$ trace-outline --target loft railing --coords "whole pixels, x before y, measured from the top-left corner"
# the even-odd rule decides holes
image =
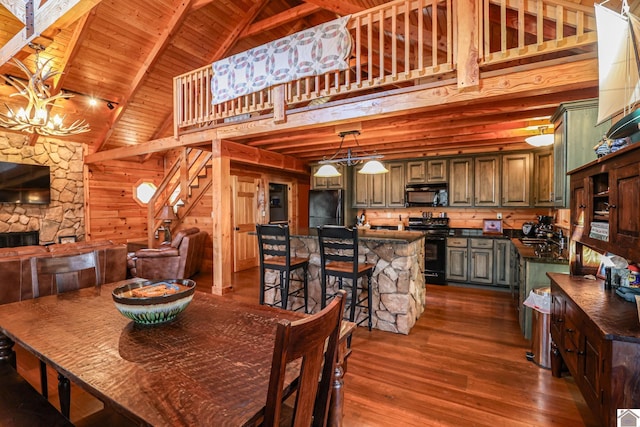
[[[162,225],[162,221],[158,219],[163,206],[168,205],[175,211],[179,221],[172,222],[172,228],[178,226],[182,218],[186,217],[211,185],[211,176],[207,171],[211,164],[212,153],[192,148],[184,148],[169,169],[147,205],[148,211],[147,223],[148,241],[151,248],[154,238],[155,231]]]
[[[378,96],[383,96],[383,91],[404,87],[416,87],[425,82],[434,82],[446,75],[455,78],[456,64],[479,63],[477,67],[488,69],[521,65],[520,60],[534,62],[588,52],[596,42],[594,13],[592,9],[563,0],[398,0],[352,15],[347,26],[354,42],[349,69],[306,78],[260,91],[212,106],[211,83],[212,69],[209,65],[174,78],[174,135],[216,126],[227,122],[271,115],[277,121],[286,109],[328,102],[333,99],[357,96],[375,89]],[[462,38],[468,44],[470,37],[479,57],[469,62],[470,49],[460,49],[458,44]],[[467,28],[457,28],[462,16],[465,22],[477,22],[477,32]]]

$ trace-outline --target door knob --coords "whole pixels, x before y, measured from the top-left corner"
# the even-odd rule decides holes
[[[236,225],[235,229],[236,231],[240,231],[240,227],[237,227]]]

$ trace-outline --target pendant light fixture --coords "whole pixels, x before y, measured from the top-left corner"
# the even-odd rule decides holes
[[[551,145],[554,143],[554,134],[544,134],[548,126],[538,126],[539,133],[540,134],[525,138],[525,141],[532,146],[539,147]]]
[[[73,135],[89,131],[89,124],[82,120],[77,120],[68,126],[64,126],[64,117],[57,115],[50,117],[50,109],[57,100],[74,97],[71,93],[61,92],[51,95],[50,88],[45,82],[61,73],[47,67],[51,59],[41,62],[38,53],[44,49],[43,45],[29,44],[35,51],[35,70],[32,74],[25,64],[14,58],[14,62],[27,76],[26,82],[11,76],[0,75],[6,82],[17,91],[9,96],[19,96],[27,99],[27,105],[15,111],[5,103],[7,113],[0,113],[0,126],[8,129],[26,132],[31,134],[35,133],[46,136],[64,136]]]
[[[360,133],[358,130],[339,132],[341,140],[337,151],[330,159],[325,158],[319,162],[321,166],[314,175],[316,177],[323,177],[327,178],[340,176],[341,174],[334,165],[337,164],[351,166],[365,162],[363,167],[357,172],[361,174],[381,174],[389,172],[379,160],[384,156],[377,154],[369,154],[363,151],[362,154],[352,153],[351,147],[341,154],[342,147],[346,136],[352,135],[358,149],[360,148],[357,138]]]

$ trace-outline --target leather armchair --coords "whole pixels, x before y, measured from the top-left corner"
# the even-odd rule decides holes
[[[177,233],[169,245],[165,245],[156,249],[139,249],[130,260],[131,275],[152,280],[169,279],[182,279],[189,278],[199,272],[204,253],[205,245],[208,235],[195,227],[182,230]]]

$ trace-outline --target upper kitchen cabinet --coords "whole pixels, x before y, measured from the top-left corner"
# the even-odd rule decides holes
[[[324,177],[315,177],[314,175],[320,167],[322,165],[313,165],[311,172],[311,185],[312,189],[344,189],[344,176],[346,168],[344,166],[337,164],[333,164],[336,168],[341,174],[340,176],[328,178]]]
[[[386,197],[387,207],[405,207],[405,162],[390,162],[385,165],[389,171],[386,175],[386,181],[387,179],[386,188],[387,192]]]
[[[500,202],[500,156],[486,156],[484,157],[476,157],[474,164],[475,200],[475,206],[483,207],[492,206],[499,206]]]
[[[429,160],[420,160],[408,161],[406,166],[407,170],[407,184],[436,183],[447,182],[447,173],[448,159],[431,159]]]
[[[611,126],[609,120],[596,127],[598,103],[596,99],[592,99],[561,104],[550,120],[554,123],[554,205],[559,208],[569,207],[569,179],[566,172],[597,159],[593,148]]]
[[[553,163],[554,159],[554,155],[553,150],[549,148],[533,151],[533,204],[537,207],[550,207],[554,206],[554,199],[553,195],[554,189],[554,183],[553,179],[554,169]]]
[[[353,208],[380,207],[386,207],[386,180],[389,173],[369,175],[357,173],[362,169],[363,165],[359,165],[353,168]]]
[[[473,179],[473,158],[450,158],[449,191],[449,206],[454,207],[465,207],[472,206],[474,190]]]
[[[502,191],[502,206],[528,207],[530,204],[530,173],[531,153],[517,153],[517,154],[502,155],[501,193]]]

